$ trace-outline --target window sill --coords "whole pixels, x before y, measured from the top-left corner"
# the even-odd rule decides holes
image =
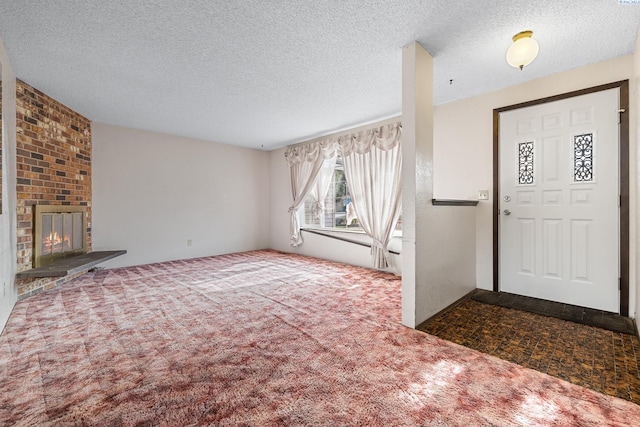
[[[303,226],[300,230],[309,230],[321,232],[332,233],[344,233],[362,235],[367,235],[362,229],[346,229],[324,227],[310,226]],[[402,238],[402,230],[395,230],[391,237],[395,237]]]
[[[301,228],[301,231],[305,231],[311,234],[315,234],[329,238],[338,240],[362,246],[366,247],[371,248],[371,243],[367,240],[369,239],[364,232],[360,231],[352,231],[349,233],[341,233],[340,231],[336,232],[332,230],[324,228],[314,227],[316,228],[305,227],[307,228]],[[388,249],[389,253],[396,255],[400,255],[400,252],[394,250]],[[340,234],[350,234],[354,237],[349,238],[343,235],[341,237]],[[362,239],[361,235],[367,238],[366,239]],[[356,235],[359,237],[355,237]]]

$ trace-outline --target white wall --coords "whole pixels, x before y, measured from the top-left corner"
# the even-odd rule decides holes
[[[2,331],[17,300],[17,290],[14,283],[16,268],[16,167],[16,98],[15,75],[12,69],[2,41],[0,39],[0,60],[2,80],[2,212],[0,216],[0,331]]]
[[[630,133],[636,135],[636,142],[640,141],[640,35],[640,28],[639,28],[636,41],[633,64],[633,76],[630,87],[630,102],[635,102],[635,108],[631,109],[630,118]],[[636,165],[635,169],[636,173],[630,173],[631,182],[636,184],[635,192],[632,184],[630,191],[631,196],[635,195],[635,200],[634,209],[635,215],[630,218],[630,227],[634,227],[638,230],[640,219],[637,208],[639,198],[640,187],[639,183],[640,179],[638,172],[640,169],[640,151],[635,144],[635,150],[630,150],[630,163]],[[640,308],[640,291],[636,281],[636,286],[630,289],[631,302],[635,300],[635,308],[630,303],[630,315],[634,315],[638,331],[640,328],[640,316],[638,316]],[[639,268],[640,258],[640,251],[635,251],[636,256],[630,260],[630,266],[637,272]],[[637,232],[630,235],[630,245],[636,248],[640,248],[640,236]]]
[[[269,152],[132,129],[93,122],[92,180],[93,184],[92,227],[93,250],[126,249],[129,253],[100,265],[106,268],[269,248],[270,200]]]
[[[493,195],[493,109],[532,100],[630,78],[633,92],[633,55],[627,55],[532,81],[459,101],[437,106],[434,112],[434,192],[436,198],[477,198],[477,190],[486,189]],[[493,261],[492,200],[481,201],[477,209],[476,226],[476,274],[478,288],[491,290],[493,286]],[[631,262],[630,291],[632,295],[630,303],[630,315],[634,312],[636,302],[635,283],[635,263]],[[631,243],[631,260],[636,260],[636,246],[637,242],[636,221],[631,220]],[[637,183],[634,178],[631,183],[631,218],[636,218]],[[637,128],[634,121],[630,138],[630,157],[636,160]],[[630,176],[637,176],[636,161],[630,161]],[[631,111],[636,111],[637,97],[631,97]],[[527,67],[523,71],[513,70],[526,77]]]
[[[419,237],[416,254],[416,294],[415,323],[414,327],[425,321],[466,295],[476,289],[475,240],[476,231],[475,222],[477,207],[463,206],[431,206],[426,211],[426,215],[419,216],[419,226],[425,230]]]

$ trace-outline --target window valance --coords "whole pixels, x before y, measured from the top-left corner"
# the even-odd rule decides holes
[[[373,147],[383,151],[387,151],[393,149],[400,143],[402,132],[402,127],[399,121],[395,123],[378,127],[339,138],[338,137],[339,153],[342,156],[348,156],[353,152],[360,154],[367,154]]]
[[[402,126],[399,121],[389,124],[358,132],[337,137],[332,137],[322,140],[297,145],[288,147],[285,152],[285,157],[289,166],[302,162],[315,162],[320,155],[324,159],[330,159],[334,157],[336,152],[341,156],[347,156],[353,152],[360,154],[365,154],[373,147],[383,151],[387,151],[394,148],[400,143],[402,134]]]
[[[338,149],[337,138],[330,138],[324,140],[288,147],[285,152],[285,157],[289,166],[305,162],[315,163],[320,156],[323,159],[330,159],[335,157],[336,151]]]

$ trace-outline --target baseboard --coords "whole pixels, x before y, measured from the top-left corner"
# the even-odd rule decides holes
[[[470,299],[472,295],[476,292],[477,288],[476,288],[466,294],[462,297],[430,317],[424,321],[417,325],[415,329],[419,329],[425,325],[430,321],[436,317],[441,315],[456,307],[466,300]]]

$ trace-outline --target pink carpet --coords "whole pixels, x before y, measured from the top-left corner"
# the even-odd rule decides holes
[[[244,253],[110,270],[88,274],[58,288],[18,303],[0,339],[0,424],[32,427],[37,425],[162,426],[215,425],[228,426],[415,426],[419,425],[464,426],[519,426],[552,425],[567,426],[640,425],[640,407],[400,326],[400,280],[394,276],[370,270],[270,251]]]

